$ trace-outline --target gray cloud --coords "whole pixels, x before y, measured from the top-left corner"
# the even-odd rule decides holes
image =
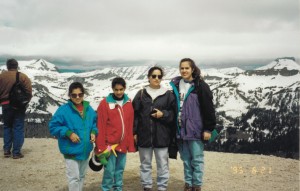
[[[257,1],[243,0],[214,0],[210,1],[200,0],[154,0],[150,1],[144,0],[110,1],[88,0],[84,1],[60,0],[45,1],[31,0],[26,1],[16,0],[1,0],[0,5],[0,54],[25,55],[23,56],[38,55],[64,58],[68,57],[86,60],[145,59],[169,59],[176,60],[182,57],[188,57],[209,59],[246,58],[264,58],[286,56],[298,56],[300,39],[299,4],[299,0],[263,0]]]

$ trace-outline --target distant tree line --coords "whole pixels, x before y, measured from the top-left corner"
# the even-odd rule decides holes
[[[206,150],[216,151],[240,153],[263,154],[272,155],[289,158],[299,159],[299,111],[295,107],[295,112],[291,113],[282,110],[278,111],[272,110],[268,110],[261,108],[252,108],[245,114],[235,120],[233,127],[223,127],[220,131],[221,133],[219,137],[215,142],[206,145]],[[253,117],[252,116],[256,117],[250,125],[247,121]]]

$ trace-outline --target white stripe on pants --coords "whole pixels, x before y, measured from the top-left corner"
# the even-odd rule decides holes
[[[84,180],[88,164],[89,160],[84,160],[82,161],[70,159],[65,159],[66,165],[66,175],[68,179],[68,183],[69,191],[82,191],[83,189]]]

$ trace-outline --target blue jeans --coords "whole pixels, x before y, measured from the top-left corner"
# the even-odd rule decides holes
[[[118,152],[116,152],[117,154],[117,158],[112,152],[108,160],[108,164],[104,167],[104,171],[101,188],[102,190],[103,191],[109,191],[113,188],[114,191],[122,191],[123,183],[123,173],[125,168],[126,160],[126,154]]]
[[[2,114],[4,126],[4,136],[3,134],[4,145],[3,147],[4,151],[9,151],[13,148],[12,152],[14,156],[19,154],[21,153],[21,149],[23,145],[24,141],[24,125],[25,113],[25,109],[18,110],[14,109],[8,104],[6,105],[2,105]]]
[[[202,184],[203,173],[204,167],[204,154],[203,149],[204,151],[204,145],[201,141],[189,140],[185,141],[179,140],[178,143],[179,151],[182,162],[183,160],[184,170],[184,175],[185,183],[189,184],[191,186],[201,186]]]
[[[154,151],[157,167],[157,185],[158,191],[162,191],[167,190],[169,176],[168,149],[167,147],[163,148],[146,148],[138,147],[141,165],[140,166],[141,184],[142,184],[144,188],[152,188],[152,159],[153,153]]]

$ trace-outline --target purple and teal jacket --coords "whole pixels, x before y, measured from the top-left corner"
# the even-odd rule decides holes
[[[215,128],[216,123],[215,110],[213,104],[213,98],[212,93],[207,83],[202,80],[198,78],[194,79],[191,83],[191,86],[186,95],[182,106],[181,115],[181,126],[179,126],[178,120],[178,116],[180,109],[179,86],[179,82],[183,78],[179,76],[171,80],[170,84],[173,89],[173,92],[176,98],[176,117],[173,119],[176,120],[177,128],[177,139],[188,140],[201,140],[203,131],[207,131],[212,132]]]

